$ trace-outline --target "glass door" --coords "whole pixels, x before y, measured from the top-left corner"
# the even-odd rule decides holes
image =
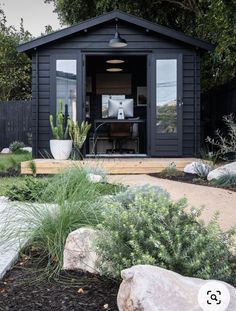
[[[182,156],[182,104],[183,106],[182,97],[182,59],[181,55],[172,54],[162,55],[156,54],[152,56],[151,64],[152,62],[151,71],[151,133],[152,137],[151,142],[151,155],[156,156]]]

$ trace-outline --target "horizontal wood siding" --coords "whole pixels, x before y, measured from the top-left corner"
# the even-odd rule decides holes
[[[183,150],[183,156],[194,156],[195,149],[199,149],[199,141],[195,142],[195,137],[199,138],[199,131],[196,136],[194,132],[195,126],[195,118],[197,121],[197,128],[200,132],[200,62],[198,57],[197,62],[197,70],[195,78],[195,65],[194,58],[195,52],[194,48],[189,45],[179,42],[179,41],[155,34],[151,31],[148,32],[144,29],[134,25],[119,21],[119,33],[128,41],[128,46],[120,50],[109,49],[108,42],[114,34],[114,30],[115,23],[108,22],[98,26],[88,29],[87,32],[82,31],[78,34],[49,45],[40,48],[39,52],[39,73],[38,80],[39,84],[38,93],[39,98],[38,117],[38,155],[44,152],[45,148],[49,152],[49,142],[50,136],[49,117],[52,94],[50,93],[53,88],[52,82],[50,76],[52,73],[52,64],[49,60],[55,55],[64,55],[80,50],[83,52],[106,52],[112,51],[125,53],[130,51],[134,52],[141,51],[160,53],[183,53]],[[158,147],[160,152],[160,156],[175,156],[177,148],[176,141],[170,140],[159,141]],[[33,124],[36,123],[35,117],[36,113],[36,105],[35,101],[36,95],[36,68],[35,55],[32,56],[32,72],[33,116]],[[197,120],[195,117],[195,100],[197,100]],[[34,135],[34,146],[35,144],[35,126],[33,127]],[[195,97],[195,91],[197,92]]]

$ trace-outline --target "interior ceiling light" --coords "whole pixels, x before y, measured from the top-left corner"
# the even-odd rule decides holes
[[[127,44],[126,40],[121,37],[118,31],[118,26],[116,23],[116,31],[114,36],[109,42],[109,46],[115,48],[123,47],[127,46]]]
[[[109,59],[111,60],[107,60],[106,63],[113,64],[120,64],[126,62],[124,60],[116,59]]]
[[[120,72],[124,70],[121,68],[107,68],[106,71],[111,72]]]

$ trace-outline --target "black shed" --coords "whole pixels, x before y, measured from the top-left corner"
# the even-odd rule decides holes
[[[51,133],[49,122],[49,115],[56,113],[59,99],[63,101],[63,111],[76,121],[88,120],[92,125],[84,151],[86,156],[93,156],[97,154],[103,156],[110,156],[113,150],[115,155],[162,157],[185,157],[198,155],[200,147],[200,56],[205,51],[210,51],[214,48],[210,43],[191,37],[177,31],[119,11],[114,11],[86,21],[20,45],[17,51],[27,53],[32,59],[32,72],[33,122],[33,151],[35,157],[39,157],[48,152]],[[127,131],[127,124],[131,135],[120,134],[117,147],[113,149],[114,139],[114,131],[121,133]],[[113,40],[116,30],[120,33],[118,45]],[[119,103],[123,108],[123,117],[119,118]]]

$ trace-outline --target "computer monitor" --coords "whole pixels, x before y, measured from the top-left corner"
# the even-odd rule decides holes
[[[112,117],[120,119],[124,119],[126,117],[133,117],[133,99],[120,99],[122,100],[109,99],[108,102],[108,117],[112,118]]]

